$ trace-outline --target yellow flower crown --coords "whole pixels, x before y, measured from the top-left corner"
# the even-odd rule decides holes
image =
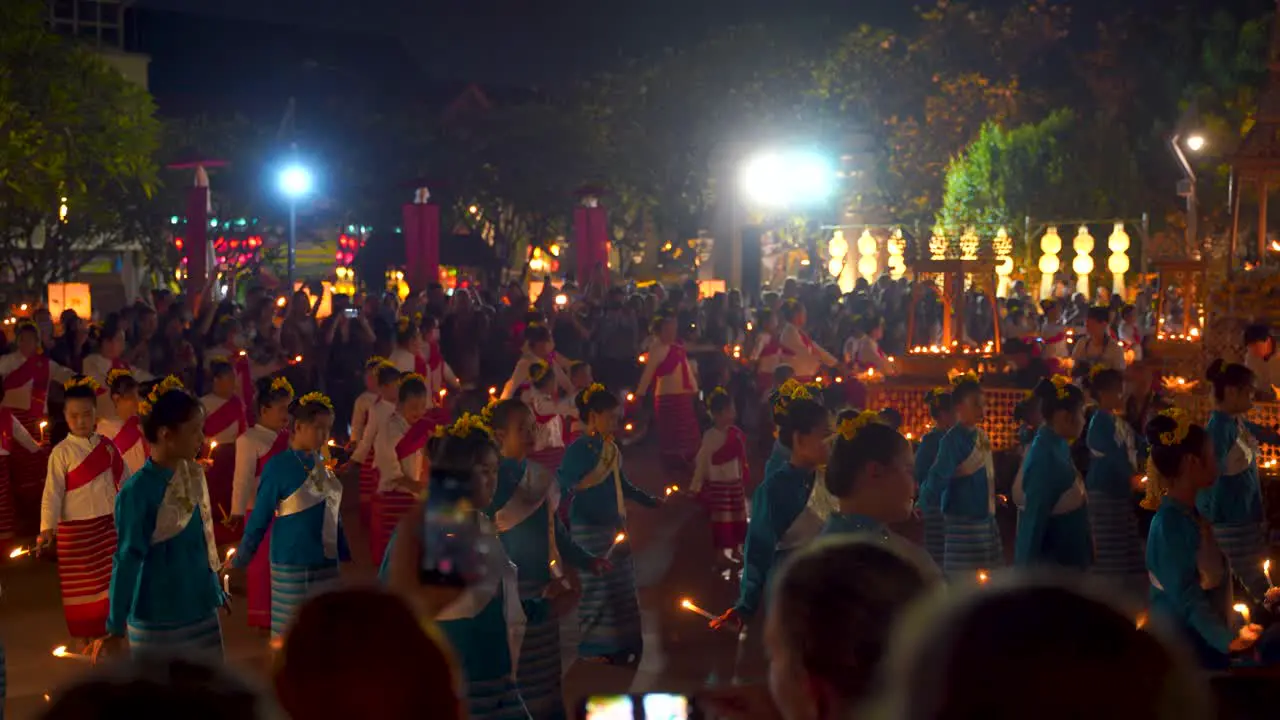
[[[550,370],[550,365],[542,361],[536,361],[530,364],[528,371],[528,375],[531,383],[536,384],[541,382],[547,375]]]
[[[426,379],[423,375],[415,373],[407,373],[402,375],[398,384],[402,385],[412,380],[416,380],[422,382],[425,386],[427,382]]]
[[[941,397],[950,394],[950,388],[940,387],[935,387],[928,391],[926,395],[926,403],[931,404]]]
[[[777,393],[780,398],[790,398],[791,394],[798,388],[803,386],[798,380],[793,378],[789,378],[778,387]]]
[[[822,386],[816,383],[809,383],[805,384],[797,383],[797,387],[794,388],[790,395],[790,400],[798,400],[800,399],[813,400],[820,396],[822,390]]]
[[[372,356],[365,362],[365,371],[373,371],[379,369],[385,365],[391,364],[389,360],[381,356]]]
[[[399,332],[406,332],[410,329],[411,325],[411,318],[403,316],[397,320],[397,328]]]
[[[1058,399],[1067,399],[1070,395],[1071,380],[1067,377],[1062,375],[1054,375],[1049,379],[1056,391],[1056,395]]]
[[[170,375],[154,385],[146,398],[139,402],[139,406],[138,411],[140,416],[146,416],[150,415],[153,406],[165,395],[173,391],[182,391],[185,389],[181,381],[176,376]]]
[[[1107,365],[1099,363],[1100,364],[1095,364],[1088,370],[1088,377],[1090,380],[1094,380],[1098,374],[1108,369]]]
[[[294,389],[288,379],[282,376],[273,379],[270,386],[270,391],[274,392],[277,391],[282,390],[286,392],[290,399],[294,398],[295,393]]]
[[[64,390],[70,390],[79,387],[87,387],[96,392],[100,387],[99,383],[93,378],[87,375],[74,377],[63,384]]]
[[[132,372],[127,369],[117,368],[109,371],[106,377],[106,382],[108,386],[114,385],[117,380],[123,377],[133,377]]]
[[[491,426],[494,410],[501,401],[496,398],[492,398],[480,412],[480,417],[485,424]]]
[[[487,437],[492,437],[492,430],[482,416],[469,413],[465,413],[451,425],[437,427],[435,434],[438,438],[449,435],[459,438],[465,438],[476,432],[482,433]]]
[[[581,404],[586,405],[595,394],[606,390],[605,386],[599,383],[593,383],[581,392]]]
[[[1176,426],[1173,430],[1162,432],[1159,436],[1160,443],[1165,446],[1175,446],[1184,441],[1188,435],[1191,423],[1189,415],[1182,408],[1173,407],[1161,411],[1159,415],[1171,418],[1175,421]]]
[[[329,397],[319,392],[311,392],[302,396],[298,401],[299,407],[311,404],[320,404],[333,413],[334,408],[333,404]]]
[[[837,425],[836,429],[839,436],[846,442],[851,442],[861,430],[871,424],[879,421],[879,414],[874,411],[861,411],[855,416],[842,419]]]
[[[20,333],[26,329],[30,329],[39,333],[39,329],[36,323],[31,318],[24,318],[16,323],[15,334]]]
[[[952,386],[957,386],[965,382],[972,382],[976,383],[980,382],[979,376],[971,370],[965,371],[952,370],[948,372],[948,378]]]
[[[709,394],[708,398],[712,398],[718,396],[724,395],[728,396],[728,391],[723,387],[717,386]]]

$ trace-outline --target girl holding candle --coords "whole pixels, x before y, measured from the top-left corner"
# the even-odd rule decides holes
[[[266,463],[288,447],[289,408],[294,396],[293,388],[285,378],[262,378],[257,387],[257,423],[236,439],[235,448],[236,459],[232,493],[232,523],[238,528],[243,527],[244,518],[255,510],[261,477]],[[268,549],[264,549],[246,571],[248,624],[253,628],[268,629],[272,628],[271,605],[271,572]],[[264,542],[270,544],[270,535],[266,534]]]
[[[215,519],[215,538],[219,546],[237,541],[237,529],[231,521],[231,512],[234,508],[233,491],[236,462],[236,442],[248,429],[247,411],[241,395],[237,390],[237,375],[233,365],[224,359],[209,362],[211,392],[200,399],[205,415],[203,431],[209,452],[209,467],[206,477]]]
[[[738,599],[734,606],[712,622],[712,627],[740,626],[757,612],[773,571],[786,556],[818,536],[827,519],[835,509],[835,500],[819,485],[818,470],[827,463],[830,452],[831,423],[828,411],[814,397],[807,386],[799,385],[775,404],[775,416],[779,421],[779,443],[788,451],[786,459],[767,469],[764,480],[754,491],[744,551],[744,560]]]
[[[433,315],[426,315],[421,321],[421,330],[423,341],[423,374],[427,381],[428,389],[437,406],[434,420],[440,424],[447,424],[450,419],[441,393],[448,388],[458,389],[462,386],[454,372],[445,360],[440,345],[440,329],[438,319]]]
[[[108,594],[117,537],[113,515],[117,490],[124,478],[124,461],[112,443],[95,432],[97,384],[91,377],[77,376],[65,385],[64,414],[70,434],[51,451],[42,501],[41,528],[36,547],[40,550],[57,542],[59,553],[59,571],[65,616],[70,634],[82,640],[105,635],[109,604]]]
[[[221,318],[216,327],[214,333],[217,344],[205,352],[206,371],[209,385],[216,384],[219,371],[215,370],[215,364],[227,363],[232,367],[231,394],[239,398],[249,420],[253,419],[255,396],[255,384],[258,379],[281,368],[278,362],[271,366],[260,366],[251,362],[247,353],[242,349],[243,337],[240,324],[230,314]]]
[[[578,394],[576,401],[580,417],[584,418],[588,432],[567,450],[558,473],[561,490],[575,493],[571,513],[572,538],[588,553],[612,559],[612,567],[601,576],[584,578],[579,613],[581,632],[579,657],[590,660],[632,666],[639,662],[643,648],[640,614],[636,592],[631,548],[626,535],[626,500],[656,508],[662,502],[633,485],[623,471],[620,451],[613,439],[617,428],[619,401],[601,385],[594,384]]]
[[[1255,601],[1260,601],[1269,586],[1261,570],[1266,548],[1263,525],[1263,509],[1257,462],[1259,441],[1274,445],[1280,444],[1280,437],[1275,430],[1247,421],[1257,389],[1256,375],[1246,366],[1217,359],[1211,364],[1206,374],[1213,387],[1214,407],[1204,428],[1212,441],[1220,475],[1216,483],[1200,492],[1197,498],[1197,508],[1213,525],[1216,539],[1230,560],[1232,572],[1239,578]]]
[[[339,562],[350,562],[350,554],[340,516],[342,485],[323,459],[323,451],[331,435],[334,412],[328,396],[313,392],[300,397],[293,411],[294,425],[289,438],[289,448],[271,458],[264,466],[253,512],[249,518],[233,564],[240,568],[247,568],[260,550],[263,539],[270,533],[271,633],[273,640],[281,637],[292,616],[307,598],[336,586],[339,579]]]
[[[1172,620],[1190,642],[1202,664],[1210,668],[1225,669],[1229,664],[1229,653],[1249,650],[1256,642],[1262,628],[1247,624],[1234,631],[1229,622],[1232,603],[1231,569],[1216,540],[1208,520],[1197,511],[1197,495],[1212,488],[1219,473],[1213,438],[1202,427],[1192,424],[1185,411],[1176,408],[1162,411],[1147,424],[1146,432],[1151,449],[1145,508],[1155,511],[1147,540],[1146,565],[1151,586],[1150,593],[1151,610]]]
[[[1082,433],[1085,425],[1083,413],[1084,393],[1065,376],[1056,375],[1051,378],[1041,380],[1034,391],[1040,402],[1044,418],[1022,464],[1013,488],[1014,501],[1020,509],[1015,546],[1015,565],[1024,566],[1043,564],[1082,569],[1088,568],[1094,559],[1085,486],[1072,460],[1071,445]]]
[[[7,406],[0,404],[0,541],[10,540],[14,538],[16,529],[14,494],[11,481],[14,475],[10,464],[15,443],[23,448],[27,453],[34,454],[39,452],[40,447],[19,420],[17,414]],[[3,398],[4,389],[0,384],[0,399]]]
[[[812,341],[804,329],[807,318],[807,311],[804,305],[794,298],[790,298],[783,303],[781,311],[784,322],[779,337],[782,361],[795,368],[796,378],[802,382],[812,382],[823,366],[834,367],[840,364],[835,357]]]
[[[354,451],[350,459],[359,465],[359,500],[361,521],[367,524],[371,522],[373,502],[378,489],[378,475],[375,453],[378,436],[396,410],[402,374],[398,368],[389,361],[379,358],[373,358],[379,362],[369,361],[372,365],[368,372],[374,388],[374,394],[366,412],[361,416],[357,407],[357,417],[363,417],[359,429],[353,431]],[[366,392],[362,397],[370,395]]]
[[[577,416],[577,411],[572,398],[557,402],[552,395],[555,389],[556,377],[550,364],[542,361],[535,361],[528,366],[529,387],[518,392],[519,397],[530,409],[534,418],[534,443],[528,459],[553,473],[557,470],[565,452],[563,428],[566,416]]]
[[[979,379],[972,372],[953,378],[952,399],[957,423],[942,437],[936,459],[929,472],[928,482],[940,489],[945,526],[944,570],[950,578],[974,577],[975,571],[992,568],[1003,563],[1003,551],[995,514],[994,471],[990,440],[984,430],[977,426],[984,418],[985,402]]]
[[[128,370],[114,369],[107,374],[108,390],[115,411],[113,417],[100,417],[97,424],[97,432],[111,441],[124,459],[126,478],[141,469],[149,457],[149,448],[143,432],[138,410],[139,406],[139,383]]]
[[[608,561],[592,556],[575,543],[556,514],[560,494],[554,477],[545,467],[527,460],[534,430],[534,415],[525,405],[515,400],[498,401],[491,413],[491,423],[500,453],[496,489],[484,514],[491,518],[509,558],[517,566],[519,594],[528,620],[518,662],[517,682],[526,705],[533,720],[562,720],[565,716],[561,687],[560,616],[574,598],[577,579],[569,575],[576,570],[599,575],[612,567]]]
[[[648,358],[634,395],[643,408],[643,399],[652,387],[655,399],[654,410],[660,444],[664,458],[678,466],[687,466],[693,462],[698,450],[700,431],[694,404],[700,392],[683,343],[678,340],[676,317],[660,315],[653,320],[651,329],[654,340],[648,351]]]
[[[101,645],[109,650],[127,640],[134,656],[179,654],[221,660],[223,647],[217,608],[230,606],[217,572],[221,566],[214,535],[213,513],[202,466],[194,460],[202,449],[204,415],[199,401],[183,389],[180,382],[172,376],[158,383],[142,406],[142,425],[151,453],[147,463],[121,486],[115,510],[119,542],[110,583],[110,613],[107,624],[108,637]]]
[[[704,433],[695,464],[695,469],[689,491],[702,500],[709,513],[714,547],[729,559],[740,553],[746,537],[747,523],[745,488],[749,475],[745,433],[735,425],[736,411],[729,393],[721,386],[711,392],[707,405],[714,424]]]
[[[955,415],[952,398],[949,388],[933,388],[926,396],[926,403],[934,424],[921,438],[914,460],[914,474],[918,490],[917,505],[921,512],[923,521],[924,545],[932,560],[940,566],[943,562],[945,546],[945,522],[941,507],[942,486],[930,481],[929,474],[938,453],[942,438],[955,423]]]
[[[437,427],[428,414],[430,400],[425,378],[416,374],[407,374],[399,383],[396,410],[379,429],[374,450],[374,457],[378,475],[378,486],[372,501],[370,538],[372,556],[375,564],[383,561],[391,535],[400,519],[416,500],[425,494],[429,475],[428,442]]]
[[[914,459],[910,445],[895,429],[881,422],[877,412],[844,410],[837,419],[835,440],[824,478],[825,485],[838,504],[838,510],[831,514],[822,531],[823,535],[864,534],[887,541],[891,536],[889,526],[910,519],[913,513],[915,486],[913,469]]]
[[[1130,425],[1122,416],[1124,405],[1124,378],[1120,372],[1099,365],[1089,373],[1086,385],[1097,406],[1089,423],[1086,440],[1091,456],[1086,482],[1095,554],[1094,572],[1136,590],[1146,587],[1137,521],[1134,509],[1134,491],[1142,485],[1138,478],[1136,442]]]

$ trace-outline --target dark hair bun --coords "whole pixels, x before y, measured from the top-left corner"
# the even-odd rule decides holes
[[[1227,366],[1227,362],[1221,358],[1215,358],[1210,364],[1206,371],[1206,379],[1213,383],[1219,382],[1224,377]]]

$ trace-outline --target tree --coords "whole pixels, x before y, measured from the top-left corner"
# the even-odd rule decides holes
[[[161,132],[149,96],[87,49],[48,33],[43,26],[45,4],[37,0],[14,0],[0,4],[0,134],[7,140],[0,152],[0,268],[21,292],[34,296],[51,280],[67,279],[96,254],[140,239],[138,224],[156,187],[155,153]]]

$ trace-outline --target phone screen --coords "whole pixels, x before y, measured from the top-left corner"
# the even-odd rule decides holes
[[[690,700],[685,695],[662,693],[647,693],[642,698],[642,704],[644,712],[644,720],[689,720]]]
[[[691,720],[695,715],[693,705],[687,695],[672,693],[646,693],[634,695],[612,695],[588,696],[580,707],[579,719],[584,720]]]
[[[483,554],[480,547],[480,531],[478,514],[471,502],[471,482],[469,477],[463,477],[456,473],[432,470],[429,482],[428,500],[425,504],[423,548],[421,565],[419,569],[420,583],[432,585],[465,586],[475,581],[483,572]]]
[[[586,702],[585,720],[634,720],[634,704],[631,696],[622,695],[618,696],[593,696],[588,698]]]

